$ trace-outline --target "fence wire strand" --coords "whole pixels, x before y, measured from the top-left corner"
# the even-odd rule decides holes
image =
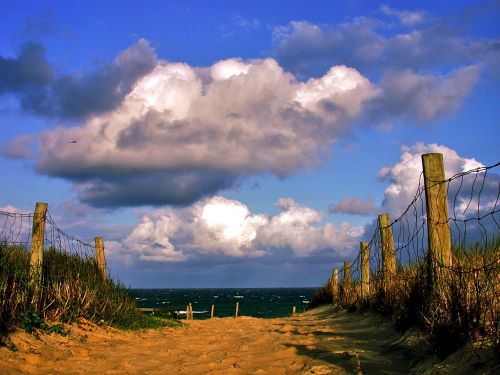
[[[34,213],[27,213],[0,211],[0,244],[23,248],[28,251],[31,247],[31,242]],[[45,250],[51,248],[64,253],[78,256],[84,258],[91,258],[95,256],[95,245],[83,241],[74,236],[68,234],[61,229],[56,223],[49,211],[47,211],[45,222],[44,245]]]

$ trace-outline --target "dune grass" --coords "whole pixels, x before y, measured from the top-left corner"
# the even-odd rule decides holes
[[[44,251],[41,284],[36,289],[30,281],[30,257],[29,250],[22,247],[0,244],[0,334],[6,334],[11,327],[32,324],[45,327],[39,321],[70,323],[82,318],[101,325],[110,325],[127,329],[155,328],[178,325],[177,321],[169,317],[153,316],[145,316],[136,309],[135,301],[123,285],[110,279],[103,283],[95,258],[50,248]]]
[[[498,238],[487,247],[473,246],[468,248],[454,249],[453,268],[444,270],[432,288],[429,286],[427,262],[425,260],[400,267],[391,287],[384,290],[382,283],[382,274],[371,274],[370,297],[362,300],[359,290],[354,283],[346,287],[340,286],[338,298],[333,302],[331,286],[329,282],[317,290],[311,301],[310,307],[334,303],[339,310],[360,311],[369,309],[391,317],[399,330],[404,331],[412,327],[418,327],[429,334],[431,348],[442,358],[469,342],[492,346],[500,353],[500,239]]]

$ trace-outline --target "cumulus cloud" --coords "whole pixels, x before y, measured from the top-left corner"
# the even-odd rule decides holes
[[[358,215],[374,215],[378,208],[374,204],[373,197],[370,196],[364,201],[356,197],[345,198],[336,203],[329,205],[328,209],[331,214],[340,213]]]
[[[294,255],[299,257],[308,256],[321,249],[330,248],[340,252],[351,249],[363,233],[362,227],[354,227],[345,222],[337,226],[331,223],[320,224],[324,214],[311,208],[298,204],[291,199],[280,199],[277,203],[282,210],[278,215],[274,216],[270,219],[269,224],[260,228],[257,242],[266,247],[291,249]]]
[[[201,256],[223,256],[241,258],[252,258],[272,255],[273,251],[289,251],[296,257],[304,257],[323,250],[327,250],[337,253],[348,253],[354,246],[363,232],[362,227],[354,227],[345,222],[338,226],[330,223],[321,224],[322,213],[305,206],[298,204],[291,199],[280,199],[277,203],[282,211],[274,216],[252,213],[246,205],[238,201],[217,196],[197,202],[186,208],[168,208],[146,213],[123,242],[126,254],[136,256],[139,260],[159,262],[175,262]]]
[[[421,12],[400,11],[383,5],[381,9],[384,14],[397,17],[406,28],[394,27],[382,19],[358,17],[349,22],[336,25],[319,25],[304,21],[293,21],[289,25],[276,27],[273,34],[276,47],[275,52],[277,59],[285,68],[302,77],[320,74],[334,64],[347,64],[378,80],[379,95],[369,104],[363,120],[369,123],[385,123],[399,117],[412,122],[427,123],[455,113],[483,73],[494,77],[500,60],[499,40],[494,38],[479,38],[461,34],[441,21],[427,17]]]
[[[460,155],[454,150],[444,145],[417,143],[412,146],[403,146],[400,160],[392,166],[382,168],[379,173],[379,178],[383,181],[388,183],[379,212],[389,213],[392,222],[398,219],[393,226],[394,239],[397,246],[405,246],[410,243],[410,248],[405,248],[397,254],[407,260],[409,256],[415,256],[414,252],[422,251],[426,248],[427,238],[425,222],[426,216],[426,208],[421,156],[427,153],[443,153],[446,180],[458,175],[459,177],[447,182],[449,222],[453,246],[457,248],[463,245],[474,244],[480,241],[490,241],[498,236],[500,219],[499,203],[500,191],[500,175],[497,168],[476,172],[477,167],[482,169],[485,165],[473,158],[468,158]],[[375,219],[365,225],[364,230],[369,239],[377,229],[377,220]],[[460,177],[461,172],[471,172]]]
[[[398,163],[392,166],[382,168],[379,174],[379,178],[389,184],[384,193],[385,197],[382,206],[383,212],[388,212],[394,217],[399,216],[412,200],[417,190],[419,183],[423,184],[421,177],[422,168],[421,155],[427,153],[439,153],[443,154],[445,169],[445,175],[447,179],[458,173],[485,166],[473,158],[466,158],[461,156],[454,150],[442,145],[418,143],[411,147],[405,146],[402,149],[403,152]]]
[[[474,242],[492,235],[498,234],[498,223],[500,219],[500,212],[494,212],[499,203],[498,198],[500,194],[500,175],[494,169],[488,172],[471,173],[450,181],[447,187],[450,224],[452,232],[452,238],[455,243]],[[404,147],[400,161],[393,166],[383,168],[380,172],[380,178],[389,183],[385,191],[385,196],[382,206],[382,210],[390,214],[393,220],[402,214],[412,201],[419,186],[423,185],[421,174],[422,169],[421,160],[421,154],[428,153],[443,153],[445,168],[445,177],[448,179],[460,173],[483,167],[482,163],[474,159],[461,156],[454,150],[442,145],[419,143],[411,147]],[[418,221],[425,215],[425,201],[418,200],[416,209]],[[414,223],[415,214],[412,209],[407,217],[410,223]],[[480,225],[478,219],[482,219]],[[468,220],[464,224],[463,220]]]
[[[139,79],[133,89],[115,110],[88,119],[82,125],[69,128],[56,128],[42,133],[37,168],[39,172],[73,181],[82,201],[97,206],[121,206],[147,204],[189,204],[203,197],[232,186],[239,178],[254,174],[270,172],[282,177],[318,161],[336,140],[350,131],[352,121],[362,110],[364,103],[376,95],[376,91],[369,81],[353,69],[343,66],[332,67],[324,76],[301,82],[284,71],[274,59],[244,61],[230,58],[206,68],[194,68],[186,64],[159,61],[151,72]]]
[[[120,53],[112,63],[105,65],[90,73],[66,75],[55,74],[45,56],[45,48],[40,44],[31,42],[24,44],[17,58],[10,58],[0,57],[0,95],[9,93],[18,95],[22,109],[39,115],[54,116],[61,118],[78,119],[108,111],[118,106],[133,87],[138,79],[150,71],[156,63],[156,56],[154,51],[146,40],[140,39],[133,45]]]

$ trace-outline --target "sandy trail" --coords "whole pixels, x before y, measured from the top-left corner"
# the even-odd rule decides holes
[[[410,363],[401,349],[394,350],[397,337],[389,323],[373,315],[347,314],[333,315],[330,307],[323,307],[290,318],[270,319],[259,319],[246,317],[188,321],[185,327],[132,332],[100,327],[87,323],[71,326],[70,336],[42,335],[38,341],[32,336],[18,331],[10,337],[18,349],[17,353],[5,348],[0,348],[0,374],[224,374],[339,374],[348,373],[383,374],[397,374],[406,373]]]

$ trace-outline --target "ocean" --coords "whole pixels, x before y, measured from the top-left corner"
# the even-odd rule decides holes
[[[132,295],[135,299],[138,307],[148,307],[159,308],[163,311],[175,312],[179,314],[185,314],[186,306],[192,302],[194,319],[205,319],[210,318],[211,305],[214,304],[214,317],[221,317],[234,316],[236,303],[239,302],[239,316],[249,316],[263,318],[270,318],[290,316],[294,305],[298,313],[305,310],[316,288],[238,288],[206,289],[130,289]]]

